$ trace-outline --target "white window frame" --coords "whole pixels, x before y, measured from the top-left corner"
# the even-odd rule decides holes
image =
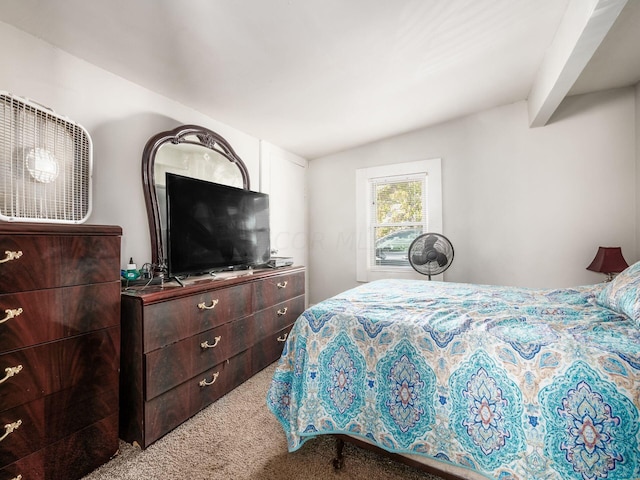
[[[356,170],[356,228],[357,282],[368,282],[385,278],[425,278],[409,266],[381,266],[373,264],[373,237],[370,232],[372,227],[372,180],[388,177],[395,178],[402,176],[408,177],[423,174],[427,175],[427,228],[426,232],[442,233],[442,193],[441,158],[364,168]]]

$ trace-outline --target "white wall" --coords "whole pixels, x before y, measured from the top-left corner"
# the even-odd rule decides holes
[[[269,193],[270,197],[271,247],[277,257],[291,257],[296,265],[308,265],[307,225],[307,187],[306,174],[308,166],[307,160],[284,150],[265,141],[261,141],[261,191]],[[308,272],[305,278],[306,286],[305,290],[308,295]]]
[[[629,263],[636,260],[635,97],[633,87],[596,94],[572,97],[565,100],[549,124],[541,128],[529,129],[526,102],[512,104],[312,161],[309,168],[310,303],[316,302],[356,284],[355,239],[355,169],[363,167],[432,158],[442,158],[444,233],[454,244],[456,258],[444,278],[450,281],[542,287],[557,287],[600,282],[604,277],[585,270],[599,246],[620,245]]]
[[[636,105],[635,109],[636,113],[635,120],[635,127],[636,131],[635,135],[636,143],[636,253],[639,258],[640,256],[640,83],[638,83],[635,88],[635,95]]]
[[[0,22],[0,49],[4,65],[0,72],[0,89],[22,97],[27,97],[80,124],[88,130],[94,145],[93,212],[87,224],[118,224],[123,228],[122,251],[122,265],[131,256],[139,265],[151,260],[150,237],[141,181],[141,156],[147,140],[156,133],[174,128],[182,124],[198,124],[217,132],[226,138],[249,168],[252,189],[258,190],[260,182],[260,140],[77,58],[11,26]]]

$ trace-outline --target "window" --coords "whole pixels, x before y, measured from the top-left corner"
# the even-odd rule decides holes
[[[411,243],[419,234],[431,231],[440,232],[442,227],[441,200],[441,174],[440,159],[434,159],[361,169],[357,170],[356,180],[357,208],[357,243],[358,247],[357,270],[357,281],[367,281],[390,277],[411,278],[417,275],[410,265],[407,253]]]
[[[380,266],[384,265],[406,267],[410,266],[407,254],[411,242],[420,234],[426,231],[427,222],[426,201],[427,177],[425,173],[415,175],[373,178],[369,180],[371,190],[370,195],[371,200],[370,211],[371,215],[370,226],[367,233],[374,245],[374,249],[369,253],[374,255],[369,262],[374,266]]]

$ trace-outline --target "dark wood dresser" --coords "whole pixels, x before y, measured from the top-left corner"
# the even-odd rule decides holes
[[[278,269],[222,274],[216,279],[188,280],[183,288],[172,281],[161,286],[137,287],[124,292],[122,298],[122,354],[120,424],[120,438],[145,448],[198,412],[279,358],[288,333],[296,319],[305,309],[305,271],[302,266]]]
[[[120,254],[121,228],[112,226],[1,223],[0,231],[0,479],[79,479],[110,459],[118,451],[118,410],[120,331]]]

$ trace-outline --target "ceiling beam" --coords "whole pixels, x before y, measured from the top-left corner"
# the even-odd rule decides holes
[[[609,31],[628,0],[572,0],[569,4],[557,32],[544,58],[528,97],[529,122],[531,127],[545,126],[548,121],[567,94]]]

